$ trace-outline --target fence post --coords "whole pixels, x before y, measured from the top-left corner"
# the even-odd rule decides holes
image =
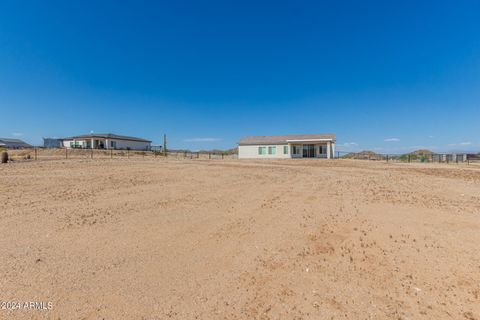
[[[37,148],[34,148],[34,159],[37,160]]]
[[[211,154],[209,152],[209,159],[211,159]]]
[[[91,159],[93,159],[93,148],[91,148]]]
[[[409,153],[408,158],[408,163],[412,162],[411,161],[411,157]]]
[[[68,148],[65,148],[65,159],[68,159]]]
[[[113,156],[113,149],[110,149],[110,157],[112,160]]]
[[[224,153],[222,153],[222,161],[224,158]]]

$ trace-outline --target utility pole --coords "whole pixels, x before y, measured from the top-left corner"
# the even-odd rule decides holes
[[[163,148],[165,157],[167,157],[167,141],[166,134],[164,134],[164,139]]]

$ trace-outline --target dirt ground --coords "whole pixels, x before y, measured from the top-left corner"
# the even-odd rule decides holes
[[[27,309],[9,310],[0,309],[0,319],[471,319],[480,319],[480,165],[391,164],[349,160],[285,160],[281,161],[106,159],[23,162],[0,165],[0,302],[51,302],[50,310]]]

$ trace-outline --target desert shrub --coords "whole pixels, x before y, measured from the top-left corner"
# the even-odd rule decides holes
[[[399,157],[400,160],[403,161],[408,161],[409,158],[412,161],[418,160],[419,158],[419,156],[413,153],[411,154],[404,154]],[[422,157],[421,159],[420,157],[420,159],[423,163]]]
[[[9,159],[8,153],[5,151],[4,150],[1,154],[1,163],[7,163]]]

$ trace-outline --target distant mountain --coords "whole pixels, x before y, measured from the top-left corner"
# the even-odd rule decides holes
[[[352,152],[347,154],[343,156],[343,158],[352,159],[380,159],[381,157],[382,156],[372,151],[366,150],[363,151],[359,152]]]
[[[437,153],[435,153],[426,149],[420,149],[415,151],[414,151],[400,156],[399,159],[404,161],[409,160],[416,160],[421,159],[419,160],[425,161]]]
[[[426,149],[421,149],[417,150],[407,154],[411,155],[415,155],[420,157],[425,156],[429,156],[436,153]]]
[[[194,151],[186,149],[168,149],[168,152],[179,153],[196,153],[209,154],[207,153],[216,154],[222,154],[227,155],[238,154],[238,148],[231,148],[233,149],[221,150],[219,149],[203,150]]]

